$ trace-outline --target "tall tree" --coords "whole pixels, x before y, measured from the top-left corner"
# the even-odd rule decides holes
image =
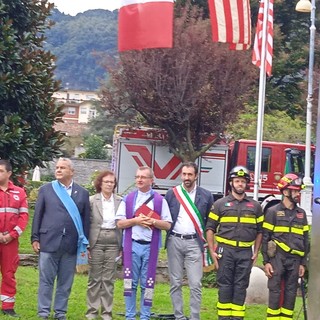
[[[202,19],[202,11],[195,7],[183,11],[174,21],[174,47],[170,49],[160,49],[126,52],[120,55],[120,62],[115,69],[110,70],[110,83],[102,88],[102,105],[114,115],[119,116],[127,112],[129,116],[128,122],[132,123],[134,114],[141,115],[149,125],[164,128],[168,133],[168,140],[171,151],[182,160],[194,160],[212,145],[218,142],[221,135],[225,130],[227,124],[235,120],[238,114],[243,107],[243,103],[249,94],[253,80],[257,73],[251,63],[251,57],[249,52],[231,52],[224,44],[211,43],[210,21]]]
[[[42,161],[48,161],[60,154],[60,147],[62,143],[62,135],[54,130],[54,123],[60,119],[62,115],[60,107],[56,106],[52,97],[53,92],[58,91],[58,84],[54,79],[54,56],[43,50],[44,32],[50,26],[47,18],[53,5],[44,0],[1,0],[0,5],[0,135],[0,157],[9,159],[13,165],[15,176],[38,165],[42,166]]]

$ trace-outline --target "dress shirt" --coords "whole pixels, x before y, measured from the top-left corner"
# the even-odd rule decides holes
[[[103,215],[103,222],[101,226],[102,229],[114,229],[116,228],[115,219],[115,211],[114,198],[112,194],[109,199],[106,199],[101,192],[101,196]]]
[[[182,205],[180,205],[179,213],[173,231],[179,234],[184,234],[182,235],[191,234],[195,234],[196,232],[194,225],[188,214]],[[195,202],[196,189],[195,185],[194,189],[189,192],[187,192],[189,196],[193,203]]]
[[[59,181],[58,181],[61,186],[66,190],[70,197],[72,193],[73,179],[68,187],[63,184]]]

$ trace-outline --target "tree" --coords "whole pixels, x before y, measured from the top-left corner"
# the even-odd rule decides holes
[[[302,143],[305,141],[305,122],[299,119],[293,119],[284,111],[275,110],[272,114],[264,114],[264,121],[263,140],[283,142]],[[257,124],[257,106],[252,107],[248,105],[243,113],[239,115],[237,123],[229,125],[227,129],[228,136],[235,140],[242,139],[249,139],[256,140]]]
[[[88,124],[88,128],[84,133],[83,135],[85,139],[89,136],[91,135],[95,135],[99,136],[104,140],[104,144],[112,144],[115,124],[116,125],[122,119],[116,119],[113,117],[111,117],[109,112],[105,108],[101,108],[100,103],[96,101],[95,105],[97,112],[97,116],[90,119],[89,123]]]
[[[63,142],[61,133],[55,131],[53,127],[56,121],[60,120],[62,115],[60,107],[56,106],[52,97],[53,92],[58,91],[58,82],[54,80],[54,56],[43,50],[44,32],[50,26],[47,18],[53,6],[46,1],[26,0],[1,0],[0,5],[0,110],[1,114],[0,121],[0,158],[10,159],[13,166],[14,176],[21,174],[37,165],[42,166],[42,161],[48,161],[61,153],[59,149]]]
[[[127,113],[130,117],[127,121],[132,124],[135,119],[134,115],[141,115],[149,125],[161,127],[167,131],[169,145],[172,152],[183,160],[194,160],[211,146],[218,142],[228,123],[233,122],[243,107],[243,103],[250,94],[251,86],[257,72],[251,63],[251,57],[250,52],[230,52],[224,44],[212,43],[210,27],[210,21],[202,19],[202,11],[195,7],[190,10],[182,10],[180,16],[174,19],[174,47],[170,49],[162,49],[146,50],[122,53],[117,69],[110,70],[110,84],[102,87],[102,105],[106,108],[116,117]]]
[[[96,135],[91,135],[86,138],[84,145],[85,149],[85,153],[83,154],[83,158],[94,159],[105,159],[107,158],[107,154],[105,148],[104,149],[105,144],[104,140],[100,137]]]

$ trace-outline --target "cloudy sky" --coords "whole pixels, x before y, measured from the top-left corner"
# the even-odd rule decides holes
[[[119,8],[120,0],[52,0],[49,2],[53,2],[60,12],[62,12],[66,14],[75,15],[80,12],[83,12],[92,9],[107,9],[113,11],[111,10],[117,9]]]

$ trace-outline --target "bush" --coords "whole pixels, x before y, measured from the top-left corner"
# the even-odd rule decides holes
[[[213,270],[209,272],[205,272],[202,279],[202,283],[203,287],[211,288],[215,288],[217,287],[216,278],[216,271]]]

